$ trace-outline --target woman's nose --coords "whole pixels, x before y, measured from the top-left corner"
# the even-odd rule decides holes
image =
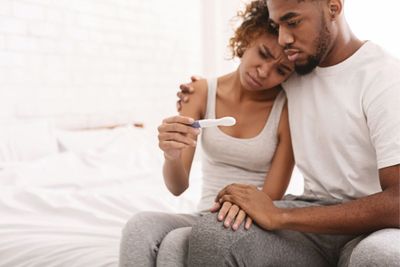
[[[262,78],[267,78],[269,75],[270,71],[272,67],[270,63],[266,62],[264,63],[259,66],[258,65],[257,72],[259,77]]]

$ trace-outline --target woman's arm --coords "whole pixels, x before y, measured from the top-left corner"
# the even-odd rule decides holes
[[[282,198],[285,193],[291,178],[292,173],[294,165],[294,158],[291,140],[289,125],[287,103],[286,103],[282,111],[282,112],[278,128],[278,144],[272,161],[271,168],[266,178],[264,183],[263,190],[272,200],[278,200]]]
[[[171,193],[177,196],[183,193],[189,187],[189,176],[192,162],[194,156],[198,132],[198,129],[195,129],[190,126],[190,119],[203,119],[205,110],[207,95],[207,85],[205,79],[192,84],[196,90],[190,101],[184,103],[180,112],[180,116],[177,116],[165,119],[158,129],[159,131],[159,146],[164,152],[165,159],[163,169],[164,182]]]

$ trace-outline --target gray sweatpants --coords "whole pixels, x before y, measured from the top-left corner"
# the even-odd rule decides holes
[[[193,227],[189,240],[188,266],[192,267],[217,266],[248,266],[255,267],[260,266],[264,267],[269,266],[318,266],[399,266],[400,251],[398,249],[400,238],[400,229],[388,229],[379,231],[363,239],[366,236],[314,234],[287,230],[277,231],[266,231],[253,224],[249,230],[241,228],[235,232],[225,228],[216,218],[216,214],[208,214],[201,217]],[[275,201],[276,206],[284,208],[304,207],[336,204],[340,202],[332,200],[312,200],[300,198],[289,200]],[[382,238],[378,238],[381,243],[370,242],[374,234],[381,236],[385,235],[389,238],[388,230],[396,233],[391,240],[382,241]],[[367,263],[366,258],[374,261]],[[386,253],[380,250],[390,249]],[[382,242],[386,244],[384,247]]]
[[[198,215],[182,214],[174,214],[154,212],[140,212],[134,216],[128,221],[123,230],[120,249],[119,267],[126,267],[130,266],[139,267],[151,267],[156,266],[169,267],[181,267],[186,266],[186,261],[188,245],[188,240],[192,225],[196,222],[199,217]]]

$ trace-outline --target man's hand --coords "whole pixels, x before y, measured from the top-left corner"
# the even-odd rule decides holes
[[[179,98],[176,104],[177,111],[180,112],[182,107],[182,102],[186,103],[189,102],[190,94],[192,94],[194,91],[194,87],[193,89],[192,83],[201,79],[201,77],[199,76],[191,76],[191,83],[185,84],[181,84],[179,88],[180,88],[180,90],[177,94],[178,98]]]
[[[216,202],[212,208],[210,210],[211,212],[215,212],[219,211],[218,213],[218,217],[217,217],[219,221],[224,221],[224,226],[227,228],[231,227],[235,231],[240,228],[239,227],[246,218],[245,226],[244,226],[247,231],[250,227],[252,223],[252,219],[241,209],[236,205],[232,205],[232,203],[228,202],[224,202],[221,207],[220,203]]]
[[[257,189],[257,187],[251,185],[235,184],[231,184],[222,189],[216,197],[215,201],[221,204],[222,203],[229,202],[236,205],[255,221],[258,225],[264,229],[269,230],[274,230],[279,228],[280,219],[283,213],[282,210],[274,206],[273,202],[269,196],[262,191]]]

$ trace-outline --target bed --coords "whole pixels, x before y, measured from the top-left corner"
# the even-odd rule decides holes
[[[166,190],[162,179],[161,172],[163,157],[158,147],[155,127],[136,127],[130,125],[108,128],[63,130],[46,120],[2,123],[0,138],[0,267],[29,266],[97,266],[118,266],[119,243],[123,226],[130,217],[139,211],[148,210],[170,212],[194,212],[200,195],[201,181],[200,163],[196,154],[191,173],[189,190],[179,197],[175,197]],[[292,193],[298,193],[302,189],[301,180],[295,178],[288,189]]]
[[[0,266],[117,266],[120,235],[124,224],[135,213],[142,210],[150,210],[172,212],[189,212],[194,210],[200,188],[198,176],[192,179],[193,189],[178,198],[172,196],[165,188],[161,175],[162,155],[157,146],[156,134],[150,129],[126,126],[109,129],[81,130],[58,130],[42,122],[11,123],[6,127],[2,124],[2,134],[0,134],[0,252]],[[199,168],[196,162],[192,173],[199,175]]]

